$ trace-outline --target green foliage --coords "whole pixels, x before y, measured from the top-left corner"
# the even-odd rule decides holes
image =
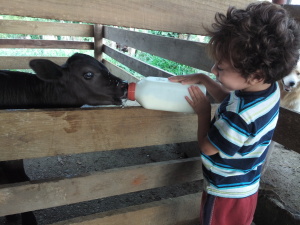
[[[172,32],[168,32],[160,31],[149,30],[148,33],[151,34],[158,35],[166,37],[178,38],[179,37],[179,33]]]
[[[154,66],[171,73],[175,75],[182,75],[194,73],[198,73],[201,71],[200,70],[172,61],[156,56],[152,55],[148,53],[142,52],[139,51],[136,55],[137,58],[142,61],[149,64]]]

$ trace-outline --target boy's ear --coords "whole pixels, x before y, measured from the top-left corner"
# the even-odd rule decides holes
[[[256,71],[256,72],[250,75],[248,79],[249,84],[254,85],[263,81],[264,79],[263,73],[260,71]]]

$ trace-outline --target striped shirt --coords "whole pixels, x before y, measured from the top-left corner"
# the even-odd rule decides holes
[[[202,153],[201,157],[203,164],[203,172],[205,180],[205,190],[210,194],[222,197],[233,198],[242,198],[250,196],[258,191],[262,165],[265,160],[268,148],[271,141],[278,118],[280,93],[278,84],[274,83],[268,89],[258,92],[248,92],[234,91],[223,101],[218,109],[212,122],[208,135],[210,141],[219,151],[219,153],[209,156]]]

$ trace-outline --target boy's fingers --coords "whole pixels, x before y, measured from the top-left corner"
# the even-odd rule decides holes
[[[188,89],[190,95],[193,100],[194,96],[193,86],[190,86]]]
[[[193,101],[187,96],[185,96],[185,98],[188,102],[191,106],[193,103]]]
[[[196,96],[201,96],[202,97],[204,95],[200,88],[197,86],[191,86],[189,89],[190,94],[193,95],[194,99],[195,97]]]
[[[167,80],[174,82],[179,82],[185,79],[183,78],[185,77],[179,76],[172,76],[167,78],[169,79]]]
[[[197,80],[197,78],[193,76],[181,75],[179,76],[174,76],[168,77],[168,80],[172,82],[179,82],[183,84],[193,84],[198,83]]]

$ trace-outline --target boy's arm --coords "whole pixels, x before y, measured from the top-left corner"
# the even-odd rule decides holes
[[[168,78],[169,80],[170,81],[175,82],[179,82],[183,84],[203,84],[206,88],[208,93],[218,102],[222,102],[225,98],[230,92],[227,90],[214,80],[212,79],[208,76],[204,74],[189,74],[191,75],[173,76]]]
[[[209,155],[213,155],[219,152],[217,148],[211,144],[211,143],[208,139],[207,135],[210,127],[211,117],[211,106],[209,101],[207,98],[199,88],[199,87],[195,86],[191,86],[189,89],[189,94],[190,92],[191,99],[187,96],[186,99],[198,115],[198,142],[200,149],[204,154]]]

